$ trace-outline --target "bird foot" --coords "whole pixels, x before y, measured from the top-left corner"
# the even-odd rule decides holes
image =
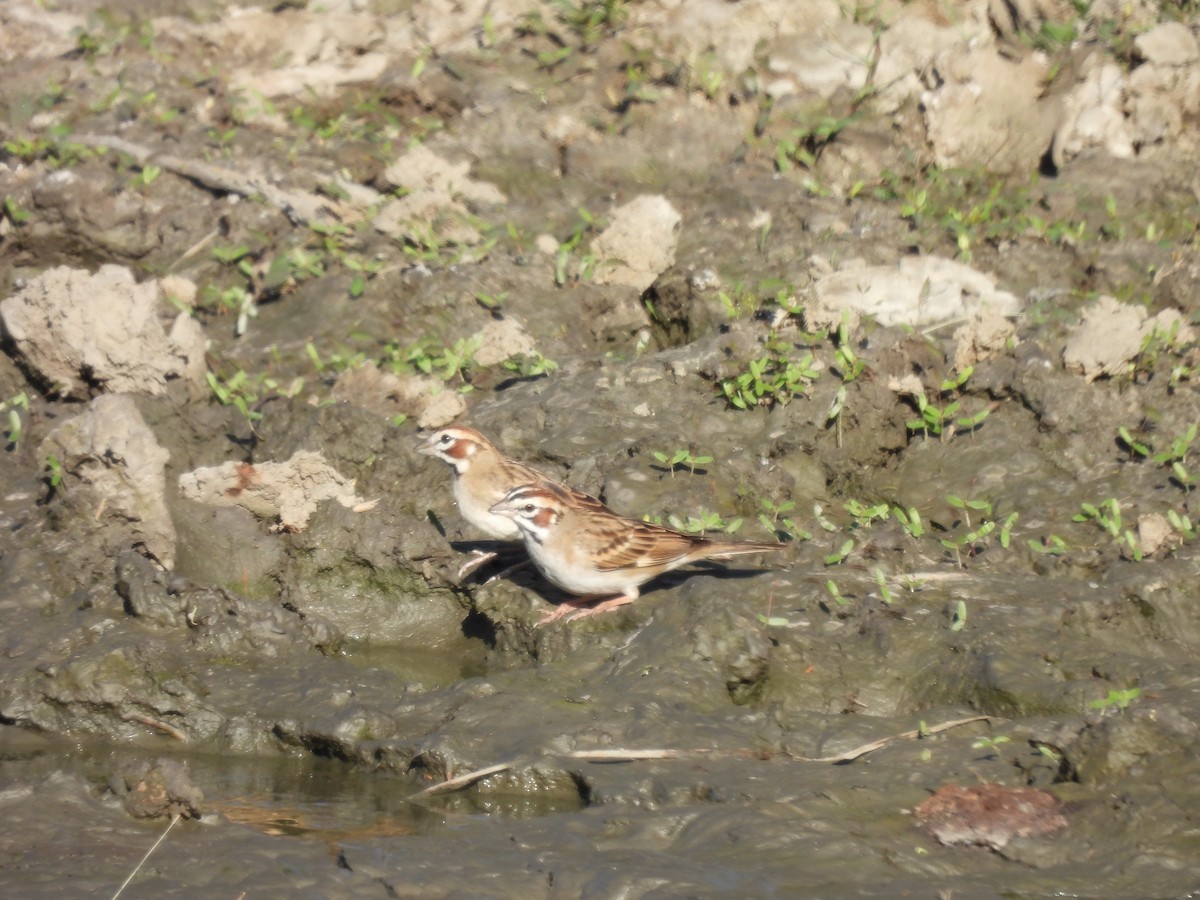
[[[461,565],[458,571],[457,576],[459,582],[463,581],[466,576],[473,573],[478,569],[498,556],[498,552],[490,551],[474,550],[471,557]]]
[[[483,584],[486,585],[505,577],[518,570],[527,566],[532,562],[528,559],[525,559],[508,566],[499,572],[489,577]]]
[[[536,623],[535,627],[539,627],[561,619],[572,621],[601,614],[631,603],[635,600],[637,596],[620,595],[603,600],[593,597],[584,597],[562,602],[551,611],[546,614]]]

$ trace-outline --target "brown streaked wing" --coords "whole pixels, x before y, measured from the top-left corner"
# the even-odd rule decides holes
[[[602,571],[608,571],[625,568],[646,568],[669,563],[690,552],[703,543],[702,539],[680,533],[668,528],[623,517],[606,510],[607,517],[611,516],[611,539],[596,553],[595,568]]]
[[[599,500],[585,493],[554,480],[528,465],[504,457],[504,472],[509,483],[514,485],[529,484],[549,488],[565,502],[578,507],[593,510],[606,508]]]

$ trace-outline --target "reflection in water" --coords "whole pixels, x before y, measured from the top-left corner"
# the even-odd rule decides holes
[[[130,762],[167,756],[186,763],[190,780],[203,791],[204,799],[199,805],[205,817],[214,813],[272,835],[316,838],[333,847],[346,840],[407,835],[438,829],[448,821],[464,816],[527,818],[580,809],[585,805],[578,797],[489,791],[486,781],[459,792],[415,802],[408,799],[418,791],[409,780],[388,771],[368,771],[340,761],[310,756],[296,757],[233,756],[198,752],[165,752],[157,743],[144,748],[116,747],[99,741],[51,739],[16,728],[0,726],[0,792],[20,785],[32,785],[57,772],[70,772],[88,780],[98,796],[105,794],[110,779]]]
[[[401,678],[412,688],[432,689],[449,686],[463,680],[486,674],[486,647],[481,641],[465,639],[461,643],[446,647],[428,648],[410,645],[390,646],[363,644],[346,644],[342,655],[360,669],[379,669]]]

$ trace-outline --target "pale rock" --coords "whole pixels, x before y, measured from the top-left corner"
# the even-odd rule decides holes
[[[46,271],[0,305],[0,317],[22,360],[64,396],[84,400],[94,392],[163,394],[173,380],[184,379],[196,385],[204,379],[206,342],[201,326],[184,313],[179,314],[168,335],[159,323],[159,283],[152,280],[138,284],[128,268],[105,264],[94,274],[64,266]]]
[[[1183,543],[1183,537],[1170,524],[1166,517],[1158,512],[1139,515],[1137,522],[1137,542],[1143,558],[1160,558]]]
[[[62,423],[49,433],[39,447],[39,457],[58,459],[65,482],[63,490],[79,490],[76,481],[89,487],[98,499],[94,519],[103,529],[127,530],[129,543],[140,543],[168,570],[175,564],[176,531],[165,503],[165,467],[171,455],[159,443],[139,412],[132,397],[125,394],[105,394],[95,398],[83,413]]]
[[[1183,66],[1200,61],[1200,44],[1187,26],[1180,22],[1165,22],[1134,38],[1134,52],[1145,62],[1160,66]]]
[[[501,204],[507,199],[494,185],[469,178],[470,162],[452,163],[444,160],[423,144],[418,144],[390,165],[384,172],[384,179],[393,186],[406,189],[408,193],[403,197],[386,203],[379,211],[373,222],[375,229],[394,238],[426,244],[431,233],[441,241],[464,245],[475,245],[483,238],[470,220],[468,203]]]
[[[681,216],[666,198],[660,195],[641,195],[611,213],[609,226],[592,242],[591,249],[597,259],[594,282],[601,285],[612,284],[635,288],[639,293],[649,288],[660,274],[674,264]]]
[[[520,323],[512,319],[502,319],[491,321],[472,337],[477,347],[473,358],[478,365],[485,367],[496,365],[515,356],[530,355],[536,350],[536,344],[533,338]]]
[[[234,506],[246,509],[259,518],[277,521],[279,529],[295,532],[304,531],[319,502],[332,499],[348,509],[365,503],[354,493],[355,482],[336,471],[319,452],[298,451],[286,462],[262,462],[257,464],[229,461],[219,466],[199,468],[179,476],[179,488],[185,499],[216,506]]]
[[[814,287],[814,301],[805,307],[805,325],[812,330],[834,330],[848,316],[851,331],[855,328],[861,316],[868,315],[881,324],[919,327],[967,318],[986,310],[1000,316],[1015,316],[1020,310],[1020,302],[1013,294],[997,288],[994,278],[959,262],[937,257],[903,257],[896,266],[859,266],[841,270],[816,280]]]
[[[971,317],[969,321],[954,332],[954,368],[960,372],[978,362],[1000,354],[1007,349],[1011,341],[1015,341],[1016,325],[1011,319],[995,309],[989,307],[977,310]]]

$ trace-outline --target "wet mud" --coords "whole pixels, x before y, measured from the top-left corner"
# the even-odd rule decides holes
[[[920,3],[860,11],[749,3],[524,3],[455,10],[441,3],[240,10],[218,3],[41,5],[15,0],[1,11],[0,397],[8,444],[0,455],[0,813],[0,894],[24,897],[112,896],[132,874],[122,896],[529,897],[832,896],[1181,896],[1195,890],[1200,676],[1196,518],[1198,200],[1195,9],[1047,3],[999,16],[1000,4],[967,4],[954,21]],[[416,452],[426,434],[449,421],[472,425],[510,454],[630,515],[691,532],[784,545],[772,555],[696,565],[651,581],[636,602],[592,619],[537,625],[566,595],[460,518],[445,464]],[[483,548],[501,556],[460,579],[467,554]]]

